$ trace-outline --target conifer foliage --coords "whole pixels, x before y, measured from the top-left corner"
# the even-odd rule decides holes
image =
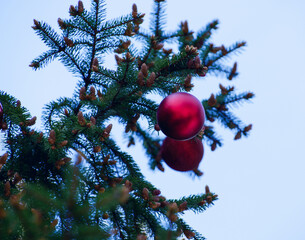
[[[3,133],[5,153],[0,157],[0,239],[7,239],[169,239],[176,239],[180,236],[190,239],[204,239],[204,237],[185,222],[182,217],[184,211],[203,212],[217,200],[217,195],[209,191],[208,185],[202,194],[174,199],[169,199],[155,186],[146,180],[132,157],[123,151],[111,136],[112,124],[108,122],[115,118],[125,126],[125,133],[129,138],[129,146],[133,145],[136,139],[143,143],[152,169],[164,171],[160,154],[162,140],[156,133],[159,129],[156,118],[158,104],[149,98],[149,94],[158,94],[164,97],[176,91],[189,92],[194,86],[191,81],[194,76],[200,78],[214,74],[219,74],[231,81],[237,76],[237,63],[230,67],[225,64],[225,59],[245,46],[245,42],[238,42],[229,47],[221,46],[214,46],[210,39],[211,35],[218,27],[218,20],[212,21],[196,33],[190,30],[187,21],[181,22],[180,28],[170,33],[165,31],[165,0],[154,0],[152,19],[149,30],[142,30],[141,26],[145,14],[138,12],[137,6],[133,4],[131,14],[112,20],[106,20],[104,0],[92,0],[90,7],[86,8],[80,0],[76,6],[69,6],[70,18],[66,20],[58,18],[61,34],[42,21],[34,20],[33,29],[49,49],[33,60],[30,66],[34,69],[41,69],[54,59],[58,59],[79,80],[73,96],[60,98],[46,105],[43,115],[44,129],[41,133],[32,127],[37,121],[16,98],[1,90],[0,95],[1,108],[0,117],[0,127]],[[223,143],[213,128],[214,120],[231,130],[237,139],[248,135],[252,125],[245,126],[233,113],[232,108],[238,103],[249,100],[254,96],[252,92],[235,93],[234,87],[220,85],[220,92],[211,94],[209,98],[202,101],[207,119],[204,132],[199,134],[202,139],[213,151]],[[104,59],[113,53],[117,64],[115,70],[108,69],[103,64]],[[148,121],[149,129],[145,128],[137,121],[140,117]],[[179,51],[175,52],[169,47],[163,47],[168,43],[177,44]],[[203,175],[199,169],[193,169],[197,176]],[[77,152],[77,159],[72,161],[71,154]]]

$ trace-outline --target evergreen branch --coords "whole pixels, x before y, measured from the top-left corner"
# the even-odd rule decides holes
[[[205,45],[200,49],[199,53],[200,59],[201,59],[203,63],[207,63],[207,60],[206,60],[208,56],[209,52],[210,53],[212,46],[210,45]],[[210,65],[208,70],[210,70],[210,66],[211,67]]]
[[[154,102],[148,99],[144,98],[140,98],[139,101],[135,102],[133,102],[134,104],[145,107],[146,108],[149,110],[154,112],[155,114],[158,108],[158,105]]]
[[[217,195],[215,195],[211,193],[208,194],[192,195],[188,197],[184,197],[180,199],[177,201],[175,201],[177,204],[179,206],[185,202],[187,202],[187,206],[186,210],[190,210],[194,212],[195,213],[200,213],[206,210],[207,210],[207,208],[214,204],[213,201],[217,200]],[[211,196],[212,198],[210,202],[207,202],[210,200],[207,200],[208,196]],[[168,200],[168,202],[173,202],[170,200]]]
[[[105,79],[113,80],[117,82],[120,81],[115,71],[107,69],[103,67],[99,67],[99,69],[96,73],[97,76],[101,75],[102,76],[107,78]],[[99,79],[97,80],[101,80],[103,79]]]
[[[147,51],[147,52],[144,57],[142,61],[142,65],[144,62],[145,64],[149,56],[153,49],[153,47],[151,43]]]
[[[107,30],[111,30],[115,28],[121,27],[129,23],[133,22],[134,19],[130,16],[124,16],[126,17],[121,17],[121,19],[117,20],[108,21],[103,25],[105,26],[101,26],[100,30],[97,31],[103,33],[109,31]]]
[[[115,144],[113,140],[109,139],[108,140],[104,142],[104,145],[113,152],[113,154],[119,158],[126,166],[131,175],[138,178],[139,179],[144,180],[144,176],[142,175],[140,170],[137,166],[132,158],[133,157],[131,157],[125,153],[121,152],[117,146]]]
[[[85,74],[82,69],[79,63],[78,64],[76,60],[73,55],[66,50],[62,51],[64,53],[61,57],[61,59],[64,65],[68,66],[66,67],[70,67],[72,68],[76,67],[76,68],[83,78],[85,78]]]
[[[104,25],[102,25],[98,31],[101,35],[101,37],[109,36],[113,36],[113,34],[117,34],[124,35],[126,29],[122,27],[124,27],[129,24],[130,24],[136,20],[139,20],[143,18],[145,16],[143,15],[139,15],[138,13],[138,16],[134,18],[132,16],[128,15],[120,18],[121,19],[116,19],[109,21],[105,22]],[[115,32],[111,31],[113,30],[117,31]],[[99,37],[98,39],[100,39]]]
[[[74,47],[79,47],[79,49],[80,51],[83,47],[83,45],[89,47],[93,47],[93,44],[89,41],[85,39],[80,39],[73,41],[74,45]]]
[[[202,101],[203,106],[207,109],[215,109],[219,110],[226,111],[228,110],[226,106],[235,105],[244,101],[248,101],[254,97],[254,94],[250,92],[246,92],[238,94],[234,94],[234,87],[228,87],[226,88],[220,84],[219,86],[221,90],[221,92],[216,95],[216,97],[215,98],[213,93],[210,98],[208,100]]]
[[[230,129],[235,129],[238,131],[242,131],[242,126],[241,128],[242,122],[242,121],[235,116],[230,112],[226,112],[217,110],[213,110],[212,112],[209,112],[209,115],[218,119],[221,124],[225,127],[232,128]]]
[[[43,67],[53,60],[57,57],[60,50],[49,50],[41,55],[35,59],[34,59],[30,65],[30,67],[32,67],[36,70]]]
[[[91,167],[93,167],[95,176],[97,181],[99,182],[100,180],[100,176],[98,174],[98,169],[96,167],[97,165],[94,154],[92,154],[90,150],[83,144],[79,141],[77,140],[76,139],[75,144],[80,146],[82,150],[83,149],[84,149],[89,157],[88,156],[89,162]],[[77,148],[74,148],[74,150],[77,150]],[[92,160],[92,162],[89,161]],[[93,161],[93,165],[92,163]]]
[[[95,26],[94,30],[96,34],[97,33],[97,29],[99,24],[97,23],[99,23],[99,19],[100,7],[103,8],[99,5],[101,4],[96,4],[94,11],[95,13]]]
[[[85,83],[85,88],[87,91],[88,86],[90,83],[91,75],[92,71],[92,67],[95,56],[96,51],[97,37],[97,29],[92,27],[93,31],[94,31],[93,40],[92,48],[91,53],[91,58],[89,66],[89,69],[87,75],[84,79]],[[97,25],[97,21],[98,15],[97,16],[98,10],[98,4],[96,4],[96,10],[95,21],[95,25]]]
[[[161,38],[161,41],[165,41],[172,40],[175,38],[183,37],[185,35],[180,31],[175,31],[177,32],[169,33],[164,33]]]
[[[78,69],[79,73],[84,77],[84,74],[80,66],[79,65],[71,55],[71,54],[67,52],[66,48],[63,44],[63,41],[61,41],[60,42],[59,37],[47,24],[43,23],[42,24],[38,22],[35,29],[47,45],[52,48],[57,48],[55,49],[59,52],[57,53],[62,53],[66,54],[61,56],[64,60],[66,56],[68,58],[67,60],[72,62],[74,66]],[[69,64],[64,62],[63,63],[69,66]],[[35,67],[35,65],[32,66]]]
[[[214,64],[208,68],[209,72],[210,73],[215,74],[217,77],[219,73],[224,73],[226,76],[228,80],[232,80],[234,78],[238,76],[237,68],[237,64],[235,61],[232,68],[230,68],[221,64]]]
[[[77,15],[77,17],[78,17],[83,21],[95,32],[97,30],[95,30],[97,26],[93,26],[87,19],[90,19],[90,15],[86,13],[88,12],[85,11],[81,14]],[[98,25],[96,24],[97,22],[95,21],[95,25]],[[97,3],[97,7],[98,9],[98,5]]]
[[[250,101],[248,100],[254,97],[254,94],[250,92],[244,92],[246,93],[241,93],[237,95],[232,96],[230,95],[229,95],[224,99],[223,104],[228,105],[235,105],[239,103],[239,104],[243,102],[244,101]]]
[[[170,74],[172,74],[177,71],[182,71],[188,69],[187,64],[188,61],[196,56],[196,54],[192,53],[187,53],[184,51],[185,52],[180,52],[180,53],[174,56],[170,59],[160,60],[158,64],[155,64],[154,70],[156,71],[156,81],[160,76],[164,77],[166,77]]]
[[[46,126],[48,125],[51,130],[53,127],[52,115],[55,115],[57,118],[55,122],[62,113],[63,115],[62,109],[66,107],[71,108],[73,101],[70,100],[72,99],[64,98],[60,98],[56,101],[53,101],[44,107],[43,115],[43,119],[45,123],[45,127]]]
[[[141,40],[146,42],[151,36],[148,32],[146,32],[141,29],[142,30],[138,32],[135,36],[137,39]]]
[[[163,29],[164,22],[164,18],[165,12],[161,4],[165,4],[158,1],[155,1],[154,4],[154,12],[152,13],[151,26],[151,30],[154,34],[157,39],[160,40],[163,34],[162,27]]]
[[[196,39],[193,40],[192,45],[200,49],[204,46],[206,41],[210,38],[211,34],[211,31],[218,28],[218,20],[214,20],[205,27],[206,28],[198,32]]]
[[[118,33],[113,33],[110,35],[104,35],[97,38],[97,42],[99,42],[103,40],[104,39],[106,39],[106,41],[112,40],[117,42],[117,37],[122,36],[122,41],[124,38],[124,40],[128,37],[126,37],[124,32],[116,32]]]
[[[58,50],[62,44],[64,42],[59,39],[61,39],[59,35],[47,24],[43,22],[39,22],[36,20],[34,20],[35,27],[34,25],[33,28],[38,36],[39,36],[46,45],[52,49],[56,48]]]
[[[156,159],[158,154],[160,150],[160,143],[159,145],[160,139],[156,139],[151,137],[151,134],[149,134],[142,129],[138,123],[137,127],[137,131],[134,133],[142,140],[142,144],[145,150],[146,150],[146,154],[150,159],[150,164],[153,170],[155,168],[156,164]]]
[[[126,62],[126,64],[124,64],[124,73],[122,77],[119,82],[120,83],[123,85],[126,85],[127,84],[126,77],[130,67],[130,62]]]
[[[194,240],[205,240],[206,238],[204,237],[196,231],[193,229],[180,218],[175,223],[180,229],[184,230],[184,233],[189,232],[194,233],[195,236],[193,236]]]
[[[235,52],[239,50],[247,44],[245,42],[241,42],[233,45],[228,48],[226,48],[223,46],[221,47],[221,51],[218,51],[218,53],[216,53],[209,58],[208,58],[205,60],[206,66],[210,66],[221,59],[223,59],[228,58],[231,54],[231,53]],[[211,50],[210,51],[211,53]]]
[[[97,80],[96,82],[95,80],[91,78],[90,83],[88,84],[92,84],[96,85],[104,87],[102,88],[106,88],[109,86]]]
[[[160,2],[156,2],[157,8],[157,10],[155,14],[155,35],[157,38],[157,39],[161,36],[162,36],[161,28],[160,23],[160,11],[161,9]]]
[[[96,24],[96,27],[99,28],[100,24],[100,23],[104,21],[106,17],[106,10],[105,5],[106,5],[104,0],[100,0],[96,1],[91,1],[91,10],[92,14],[96,19],[96,16],[98,16]]]
[[[128,201],[130,202],[132,209],[133,214],[137,215],[137,223],[138,221],[141,225],[145,224],[154,236],[157,233],[160,228],[160,221],[158,221],[158,219],[155,213],[156,212],[151,211],[151,209],[147,206],[147,202],[143,202],[143,200],[132,196],[130,196]],[[127,210],[127,206],[123,206],[125,211],[126,208]]]
[[[80,32],[83,32],[89,35],[89,36],[93,36],[93,32],[90,30],[92,30],[91,27],[89,31],[89,29],[86,29],[87,25],[84,25],[75,19],[71,20],[69,20],[63,21],[63,23],[66,28],[64,30],[65,33],[71,35],[79,36]]]
[[[227,76],[228,75],[230,74],[231,70],[230,68],[221,64],[216,64],[218,63],[213,64],[213,65],[208,67],[208,72],[206,73],[213,74],[216,76],[219,76],[220,73],[221,75],[221,73]]]
[[[120,215],[117,210],[112,210],[111,213],[112,213],[112,217],[113,221],[118,229],[119,233],[119,237],[123,240],[125,239],[125,236],[123,232],[122,233],[124,223],[123,222],[123,221],[120,216]]]
[[[213,130],[211,126],[205,126],[205,129],[203,137],[204,139],[208,139],[206,140],[208,141],[212,151],[214,151],[216,149],[217,145],[220,147],[222,146],[222,142],[220,141],[222,141],[217,135],[216,137],[216,133]]]
[[[11,124],[19,127],[20,122],[26,122],[26,120],[31,118],[31,116],[27,109],[25,107],[17,105],[18,101],[17,99],[5,92],[1,90],[0,91],[0,102],[5,110],[5,117],[3,120],[7,121],[8,124]]]
[[[114,41],[111,40],[111,39],[107,39],[112,42],[108,42],[105,44],[106,43],[100,44],[98,44],[96,48],[96,55],[99,55],[104,54],[104,53],[113,51],[113,49],[119,47],[120,44],[118,42]]]
[[[220,121],[221,124],[230,129],[234,129],[237,131],[236,135],[234,139],[236,140],[240,138],[242,132],[246,137],[253,125],[243,126],[241,121],[230,112],[228,110],[227,106],[230,105],[239,103],[242,101],[248,100],[255,96],[251,92],[235,95],[237,94],[232,94],[235,87],[231,87],[225,88],[220,84],[221,93],[216,95],[216,99],[212,93],[211,97],[207,100],[203,101],[202,103],[206,111],[206,115],[208,120],[212,122],[216,119]],[[213,147],[215,150],[215,142]]]
[[[103,109],[102,109],[97,113],[96,118],[98,118],[102,116],[108,111],[112,109],[116,111],[113,111],[112,115],[116,115],[122,118],[124,116],[120,113],[123,113],[123,111],[118,111],[123,108],[122,107],[126,110],[126,103],[124,106],[123,103],[128,95],[129,94],[128,91],[124,90],[123,93],[124,94],[120,94],[122,90],[126,85],[126,83],[122,82],[120,78],[118,78],[118,83],[113,83],[110,87],[109,85],[107,92],[109,93],[109,97],[108,95],[107,98],[109,101],[109,103],[107,107]],[[123,80],[124,78],[124,74],[126,73],[123,73]],[[119,77],[120,74],[118,74],[118,77]],[[130,103],[127,104],[130,105]],[[115,89],[115,94],[114,92]]]

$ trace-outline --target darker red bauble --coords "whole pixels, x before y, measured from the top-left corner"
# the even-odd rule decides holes
[[[205,120],[205,116],[204,109],[201,102],[197,98],[190,94],[182,92],[174,93],[168,96],[161,102],[159,107],[157,111],[157,120],[162,132],[167,136],[174,139],[179,140],[185,140],[190,139],[197,135],[203,127]]]
[[[166,162],[168,166],[175,170],[180,171],[188,171],[197,168],[203,157],[204,151],[202,141],[197,137],[184,141],[180,141],[172,139],[173,138],[166,137],[162,145],[161,149],[161,153],[162,159]]]

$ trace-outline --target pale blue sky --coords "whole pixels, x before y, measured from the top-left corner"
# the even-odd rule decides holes
[[[233,142],[233,134],[219,127],[224,139],[224,146],[213,153],[206,147],[205,156],[199,168],[206,174],[201,178],[194,180],[187,175],[166,168],[165,173],[149,171],[145,155],[139,146],[132,149],[133,155],[151,182],[160,188],[166,197],[176,197],[203,192],[206,184],[219,195],[219,199],[212,208],[200,215],[186,214],[185,218],[189,223],[210,240],[232,239],[237,240],[284,240],[288,239],[299,240],[305,239],[305,158],[303,153],[305,146],[304,136],[305,132],[303,95],[305,87],[304,71],[305,67],[305,1],[299,0],[259,0],[253,1],[231,0],[202,1],[196,0],[167,0],[167,29],[174,30],[181,20],[188,20],[189,28],[196,31],[213,19],[219,19],[220,27],[213,37],[215,43],[229,45],[237,41],[245,40],[248,44],[243,53],[231,59],[238,62],[239,77],[232,82],[220,78],[208,77],[194,81],[196,88],[192,93],[200,99],[206,98],[213,92],[218,91],[218,84],[228,85],[232,84],[240,91],[251,90],[257,95],[252,104],[245,104],[234,112],[246,123],[253,123],[253,129],[249,138]],[[27,65],[46,48],[31,28],[33,18],[44,21],[57,28],[57,17],[67,18],[69,6],[78,1],[66,0],[11,0],[1,3],[2,12],[0,16],[1,37],[0,42],[0,70],[1,74],[0,89],[6,91],[21,100],[22,104],[28,108],[32,114],[40,117],[43,106],[50,101],[62,96],[71,96],[76,80],[60,63],[54,62],[44,69],[34,72]],[[132,3],[137,3],[139,11],[146,13],[144,27],[147,25],[153,1],[145,0],[106,0],[108,8],[107,13],[110,18],[124,14],[130,13]],[[112,136],[127,145],[122,139],[123,128],[116,125]],[[88,6],[89,0],[85,0],[83,5]],[[108,64],[114,64],[112,58]]]

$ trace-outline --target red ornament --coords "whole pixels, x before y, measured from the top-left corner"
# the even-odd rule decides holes
[[[197,98],[190,94],[182,92],[177,92],[179,93],[174,93],[168,96],[161,102],[159,107],[157,111],[157,120],[162,132],[167,136],[174,139],[179,140],[185,140],[190,139],[197,135],[203,127],[205,120],[205,116],[204,109],[201,103]]]
[[[178,171],[188,171],[197,168],[202,159],[204,151],[202,141],[196,137],[189,140],[184,141],[180,141],[176,140],[166,137],[162,144],[161,151],[161,155],[163,159],[167,164],[171,168]]]

